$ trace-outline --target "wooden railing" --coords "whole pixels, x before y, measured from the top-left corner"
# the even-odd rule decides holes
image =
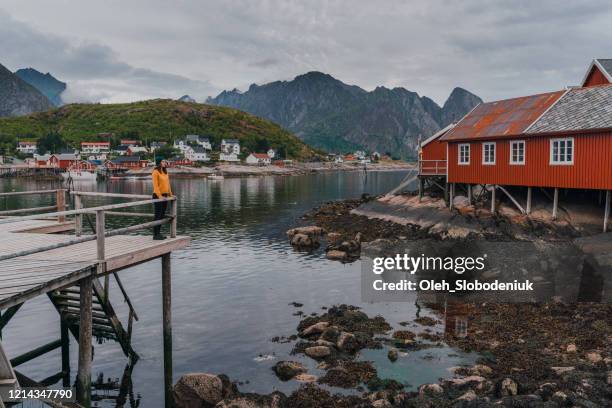
[[[447,174],[447,160],[419,160],[419,175],[438,175],[442,176]]]
[[[177,204],[176,197],[153,199],[145,195],[71,191],[70,193],[74,198],[74,210],[65,210],[65,190],[45,190],[38,191],[11,193],[2,193],[0,196],[11,196],[55,193],[57,198],[57,206],[39,207],[12,211],[32,212],[57,209],[55,212],[22,216],[16,216],[0,219],[0,224],[7,224],[20,221],[52,217],[57,217],[59,222],[65,222],[67,216],[74,216],[75,230],[75,238],[67,241],[30,249],[0,256],[0,261],[15,258],[95,240],[97,249],[97,276],[104,276],[104,301],[109,302],[109,275],[105,269],[106,265],[105,241],[106,237],[122,235],[170,223],[170,237],[175,239],[177,231]],[[151,213],[133,212],[119,212],[114,210],[153,204],[159,202],[170,202],[169,216],[162,219],[106,231],[106,215],[119,216],[137,216],[150,217]],[[135,199],[139,201],[90,207],[83,207],[83,197],[101,197]],[[112,273],[129,309],[127,336],[131,338],[133,320],[138,321],[138,317],[117,273]],[[96,214],[94,235],[83,235],[83,217],[89,214]]]
[[[32,191],[12,192],[0,193],[0,197],[11,197],[35,195],[55,195],[55,205],[48,206],[16,209],[0,211],[0,216],[13,216],[21,214],[56,210],[58,212],[64,211],[68,206],[66,203],[66,189],[54,189],[50,190],[38,190]],[[65,222],[65,216],[58,216],[58,222]]]

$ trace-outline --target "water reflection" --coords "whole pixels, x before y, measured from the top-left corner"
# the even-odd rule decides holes
[[[399,322],[415,319],[414,299],[406,303],[369,303],[360,301],[360,263],[343,264],[326,260],[322,248],[312,253],[297,253],[288,245],[285,231],[296,224],[304,213],[326,201],[359,197],[362,193],[379,194],[394,188],[404,176],[404,172],[370,173],[366,176],[360,172],[317,174],[295,177],[274,177],[210,180],[172,179],[172,187],[179,200],[178,232],[192,237],[192,245],[187,249],[173,253],[173,317],[175,380],[182,374],[193,372],[225,373],[234,380],[242,382],[241,391],[267,393],[276,390],[289,393],[299,385],[295,382],[279,383],[271,368],[279,359],[291,359],[292,343],[274,343],[269,340],[276,336],[288,336],[295,333],[299,319],[290,303],[295,301],[306,305],[300,310],[305,314],[321,311],[321,307],[341,303],[359,306],[369,315],[381,314],[397,329]],[[161,270],[159,261],[155,260],[121,272],[121,279],[141,320],[134,325],[132,344],[141,358],[136,365],[125,370],[126,360],[118,344],[109,341],[95,347],[94,372],[104,373],[104,378],[118,378],[119,389],[112,392],[112,398],[98,401],[98,406],[163,406],[163,362],[161,358]],[[3,331],[3,344],[7,353],[13,357],[58,338],[59,318],[47,299],[41,297],[25,304],[13,320]],[[435,362],[422,360],[418,351],[392,365],[380,350],[361,356],[376,361],[383,375],[398,376],[415,385],[448,375],[448,366],[469,363],[473,360],[445,346],[434,350],[438,357]],[[75,183],[75,189],[140,194],[150,194],[150,183],[146,181],[111,182],[96,184]],[[56,372],[61,358],[58,351],[20,366],[24,373],[34,378],[43,378]],[[0,191],[57,188],[57,184],[11,179],[0,180]],[[129,312],[119,289],[111,279],[110,299],[120,320],[125,321]],[[76,374],[77,344],[71,339],[71,373]],[[135,220],[108,217],[109,229]],[[19,205],[19,201],[0,204],[12,209]],[[94,205],[103,202],[89,198],[85,205]],[[272,359],[260,359],[261,355],[272,356]]]

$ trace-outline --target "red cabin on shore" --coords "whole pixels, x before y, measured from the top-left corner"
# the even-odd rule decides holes
[[[447,183],[451,186],[451,205],[455,184],[467,185],[471,201],[471,185],[485,185],[492,193],[492,209],[495,209],[495,190],[499,188],[509,194],[502,186],[527,187],[527,209],[522,211],[529,213],[531,205],[531,187],[554,188],[554,202],[553,217],[556,216],[559,188],[606,190],[606,215],[609,211],[612,182],[612,60],[600,60],[592,62],[582,82],[582,86],[559,91],[479,104],[455,125],[445,129],[421,143],[419,158],[419,174],[422,178],[432,175],[442,175],[440,163],[445,162]],[[437,165],[432,169],[432,162]]]

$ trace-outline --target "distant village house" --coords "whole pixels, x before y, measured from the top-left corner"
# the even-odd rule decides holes
[[[271,164],[271,157],[266,153],[252,153],[247,156],[246,161],[247,165],[258,165],[262,166]]]

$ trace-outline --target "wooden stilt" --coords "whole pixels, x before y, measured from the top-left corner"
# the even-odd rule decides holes
[[[527,192],[526,215],[531,213],[532,205],[532,187],[528,187]]]
[[[68,324],[63,320],[65,319],[60,319],[61,344],[61,350],[63,381],[63,387],[70,387],[70,355],[69,351],[70,345],[69,329]]]
[[[445,200],[447,204],[449,200],[449,185],[450,184],[446,183],[444,185],[444,200]]]
[[[76,214],[75,217],[75,235],[78,237],[82,235],[83,216],[80,214]],[[72,197],[74,197],[74,209],[77,210],[82,209],[82,199],[80,195],[76,194]]]
[[[165,407],[170,408],[174,406],[173,399],[173,370],[172,347],[171,307],[171,258],[169,253],[162,256],[162,282],[163,326],[163,339],[164,361],[164,374],[165,396]]]
[[[468,184],[468,204],[471,205],[473,204],[473,198],[472,185],[470,184]]]
[[[606,191],[604,219],[603,232],[607,232],[608,222],[610,214],[610,211],[611,191],[609,190]]]
[[[79,336],[79,352],[76,393],[77,401],[85,407],[91,407],[91,376],[92,352],[92,277],[88,277],[80,280],[80,313]]]
[[[423,177],[419,177],[419,201],[422,200],[422,199],[424,195],[424,181]]]
[[[450,184],[450,191],[449,208],[452,209],[453,209],[453,204],[455,193],[455,183],[451,183],[453,184]]]
[[[556,188],[555,187],[554,191],[553,204],[552,219],[555,220],[557,219],[558,211],[559,190],[560,189]]]
[[[494,214],[496,209],[496,185],[492,185],[491,196],[491,213]]]
[[[65,202],[65,194],[66,190],[62,189],[58,189],[57,191],[56,189],[56,201],[57,211],[60,212],[66,211]],[[65,222],[65,217],[64,215],[60,215],[59,217],[58,215],[58,222],[61,222],[59,223]]]

